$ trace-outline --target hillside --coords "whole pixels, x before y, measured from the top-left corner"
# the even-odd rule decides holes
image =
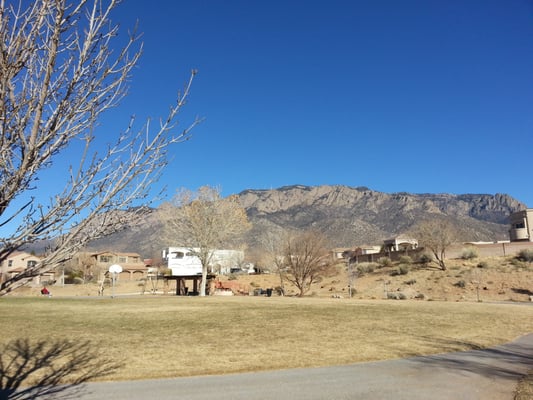
[[[333,247],[347,247],[355,245],[381,243],[384,239],[396,236],[406,232],[418,221],[439,216],[448,219],[461,229],[464,241],[491,241],[508,239],[508,216],[513,212],[526,207],[523,203],[505,194],[465,194],[461,195],[439,194],[384,193],[371,190],[365,187],[329,186],[320,186],[312,187],[296,185],[269,190],[245,190],[238,195],[243,206],[246,210],[253,227],[246,237],[248,248],[256,248],[261,242],[266,232],[276,232],[282,229],[318,229],[328,237]],[[114,249],[118,251],[135,251],[146,257],[155,257],[168,243],[162,243],[158,236],[161,226],[161,222],[154,211],[142,225],[116,234],[92,244],[91,249]]]
[[[474,241],[494,241],[508,238],[508,215],[526,206],[508,195],[466,194],[462,195],[438,194],[383,193],[371,190],[365,187],[327,186],[310,187],[297,185],[271,190],[248,190],[239,194],[240,198],[254,226],[251,236],[253,241],[260,242],[260,237],[265,230],[280,229],[306,229],[313,228],[324,232],[337,247],[352,246],[356,244],[381,243],[384,239],[396,236],[406,232],[418,221],[438,216],[447,218],[461,229],[465,240]]]

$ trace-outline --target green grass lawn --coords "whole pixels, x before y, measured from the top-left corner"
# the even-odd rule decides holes
[[[101,379],[117,380],[213,374],[288,368],[326,366],[477,348],[499,344],[533,331],[533,307],[528,305],[471,303],[396,301],[362,301],[343,299],[240,297],[206,297],[145,296],[134,298],[63,299],[59,298],[0,298],[1,345],[15,338],[26,339],[31,343],[42,342],[51,346],[65,339],[90,347],[95,357],[123,364]]]

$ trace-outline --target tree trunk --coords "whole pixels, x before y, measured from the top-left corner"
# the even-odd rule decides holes
[[[199,295],[203,297],[207,296],[206,295],[207,274],[207,265],[202,264],[202,278],[200,284],[200,291]]]

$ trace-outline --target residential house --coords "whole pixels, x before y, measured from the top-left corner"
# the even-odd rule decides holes
[[[34,267],[36,265],[41,261],[41,258],[35,255],[22,251],[16,251],[10,255],[7,259],[3,261],[0,267],[0,283],[18,274],[23,272],[28,268]],[[47,283],[55,280],[55,271],[48,271],[33,278],[32,282],[35,286],[43,283]]]
[[[99,252],[79,252],[76,258],[78,266],[84,270],[85,276],[93,276],[97,279],[101,279],[101,275],[108,271],[111,265],[117,264],[122,267],[122,272],[119,276],[119,279],[128,280],[139,280],[147,275],[148,268],[141,256],[137,253],[105,251]]]
[[[510,223],[511,227],[509,232],[510,236],[510,241],[513,242],[524,241],[533,242],[533,209],[529,208],[511,214],[510,219]]]
[[[384,240],[384,246],[383,248],[385,252],[387,252],[413,250],[418,248],[418,240],[413,238],[405,237],[398,237],[393,238]]]

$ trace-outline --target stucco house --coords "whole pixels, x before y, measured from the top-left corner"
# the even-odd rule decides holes
[[[10,255],[7,259],[3,261],[0,267],[0,282],[10,278],[34,266],[40,262],[42,258],[23,251],[16,251]],[[55,271],[48,271],[33,278],[32,284],[37,285],[55,280]]]
[[[119,279],[126,280],[138,280],[146,276],[148,268],[144,261],[138,253],[126,252],[103,251],[99,252],[79,252],[76,257],[79,267],[82,267],[85,271],[85,275],[95,275],[95,278],[100,279],[100,274],[106,272],[111,265],[117,264],[121,266],[123,271],[119,274]]]
[[[384,251],[388,252],[393,251],[398,251],[413,250],[418,248],[418,240],[413,238],[400,236],[396,237],[390,239],[384,240]]]
[[[511,242],[522,241],[526,241],[533,242],[533,209],[530,208],[513,213],[510,216],[510,225],[511,225],[509,233]]]

